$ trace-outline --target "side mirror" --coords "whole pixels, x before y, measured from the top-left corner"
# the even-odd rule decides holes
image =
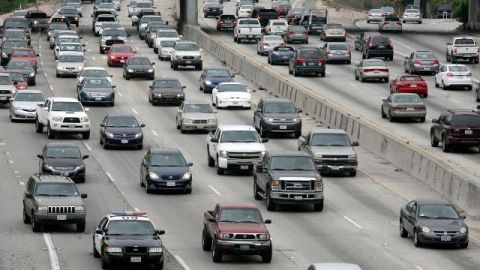
[[[465,213],[462,213],[459,215],[460,219],[465,220],[466,218],[466,217]]]
[[[82,44],[82,47],[85,47],[86,45],[87,44]]]
[[[26,198],[32,198],[33,197],[31,193],[30,192],[26,192],[25,195]]]
[[[91,110],[88,108],[83,109],[86,111],[84,112],[87,112]]]
[[[153,65],[155,65],[155,62],[150,63]]]
[[[182,89],[186,89],[186,86],[182,86]]]
[[[145,124],[141,124],[140,127],[143,127],[141,128],[145,127]]]
[[[211,138],[211,140],[210,141],[214,143],[218,143],[218,139],[216,138]]]
[[[296,111],[298,113],[300,113],[304,111],[300,108],[297,108]]]
[[[357,147],[355,146],[359,146],[359,142],[355,141],[353,143],[352,141],[352,146]]]
[[[101,123],[100,126],[101,127],[105,127],[105,124]]]
[[[445,44],[449,45],[452,45],[452,42],[448,42]]]
[[[37,158],[44,160],[42,159],[44,159],[43,156],[44,155],[38,154],[37,153]]]
[[[190,162],[188,163],[187,164],[188,168],[189,167],[193,166],[193,164],[194,163]]]
[[[165,233],[165,231],[163,230],[155,230],[156,234],[160,235],[164,235]]]
[[[270,140],[267,138],[262,138],[261,142],[264,143],[266,143]]]
[[[82,200],[83,199],[84,199],[88,197],[87,194],[83,193],[81,195]]]
[[[85,159],[89,158],[89,155],[83,155],[83,157],[81,158]]]
[[[104,231],[100,229],[96,229],[95,232],[95,234],[103,234],[104,232]]]
[[[127,37],[130,37],[132,35],[128,33],[127,32]]]
[[[432,119],[432,123],[438,123],[438,119]]]
[[[113,85],[112,88],[116,88],[116,85]]]
[[[263,222],[266,224],[270,224],[273,222],[269,219],[267,219]]]
[[[382,102],[385,102],[387,99],[386,98],[382,98]]]

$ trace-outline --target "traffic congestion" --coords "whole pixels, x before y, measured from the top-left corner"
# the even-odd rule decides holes
[[[29,264],[37,263],[46,269],[117,269],[125,267],[149,267],[155,269],[323,269],[476,269],[480,264],[477,239],[471,237],[465,212],[419,183],[414,192],[397,185],[410,177],[406,173],[390,176],[382,171],[395,169],[366,151],[343,130],[319,125],[290,99],[270,95],[208,53],[198,43],[179,33],[162,3],[140,0],[123,1],[97,0],[87,3],[76,0],[63,0],[52,15],[36,9],[16,12],[2,22],[0,93],[3,133],[1,141],[4,178],[13,180],[3,185],[13,190],[0,203],[11,200],[19,210],[8,222],[17,225],[20,241],[32,241],[32,247],[42,247],[35,235],[42,234],[48,254],[42,259],[36,257],[17,269],[30,269]],[[350,90],[369,89],[376,103],[375,115],[389,127],[400,129],[407,125],[419,125],[414,132],[423,135],[431,146],[460,155],[475,151],[479,144],[480,115],[475,107],[458,109],[439,107],[439,91],[452,91],[447,97],[473,92],[472,103],[480,100],[473,78],[480,51],[475,38],[470,36],[453,36],[446,47],[445,61],[436,51],[419,48],[399,57],[395,48],[404,23],[422,23],[418,7],[409,7],[401,17],[388,7],[370,10],[367,23],[379,21],[378,28],[353,36],[339,23],[329,22],[327,9],[301,7],[286,0],[257,2],[250,0],[227,1],[207,0],[201,3],[199,19],[240,51],[254,55],[269,68],[308,85],[334,85],[338,71],[350,73]]]

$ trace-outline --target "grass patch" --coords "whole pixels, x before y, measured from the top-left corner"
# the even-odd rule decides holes
[[[36,0],[0,0],[0,14],[3,14],[11,12],[22,7],[22,9],[29,7],[36,2],[34,1]]]

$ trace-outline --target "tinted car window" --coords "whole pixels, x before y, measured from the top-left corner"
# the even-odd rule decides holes
[[[457,39],[455,42],[455,44],[468,45],[474,45],[475,43],[473,39]]]
[[[83,77],[108,77],[109,75],[107,71],[103,70],[85,70],[82,74]]]
[[[242,25],[243,24],[258,24],[258,22],[259,21],[255,20],[251,19],[253,20],[242,20],[238,23]]]
[[[108,230],[107,234],[120,235],[152,235],[155,233],[155,229],[152,224],[148,221],[132,220],[123,220],[119,221],[111,221],[108,226]]]
[[[74,184],[68,183],[38,183],[36,188],[35,195],[38,196],[78,196],[79,194],[77,189]]]
[[[321,56],[321,51],[319,50],[299,50],[298,53],[298,57],[303,58],[320,58]]]
[[[267,102],[264,109],[265,113],[294,113],[296,112],[295,108],[292,103],[286,102]]]
[[[226,208],[221,211],[220,218],[219,222],[227,222],[240,223],[244,222],[255,223],[261,223],[262,219],[259,211],[255,209],[243,208]]]
[[[419,208],[418,215],[423,218],[430,219],[450,219],[454,220],[459,219],[459,216],[456,210],[451,206],[450,205],[432,204],[430,205],[426,204],[424,205],[420,205]]]
[[[0,85],[12,85],[12,81],[9,76],[0,76]]]
[[[2,46],[5,48],[24,48],[28,47],[28,45],[26,40],[6,40],[3,44]]]
[[[427,59],[425,60],[432,59],[436,59],[436,57],[433,53],[429,52],[417,52],[415,56],[417,57],[415,58],[422,59]]]
[[[245,85],[237,84],[222,84],[217,87],[217,91],[220,92],[246,92],[248,91]]]
[[[150,65],[150,63],[149,59],[145,58],[129,58],[128,63],[128,64],[135,65]]]
[[[210,105],[206,104],[185,104],[184,108],[184,112],[191,113],[195,112],[196,113],[213,113],[213,111]]]
[[[222,15],[221,14],[220,19],[232,20],[235,19],[235,16],[233,15]]]
[[[80,112],[84,110],[79,102],[54,102],[52,105],[52,111],[63,111],[76,112]]]
[[[177,153],[153,153],[151,154],[150,165],[153,166],[160,166],[165,167],[163,166],[172,167],[182,167],[186,166],[186,164],[185,160],[181,154]]]
[[[109,117],[107,122],[107,126],[110,127],[138,127],[138,123],[135,117]]]
[[[110,88],[111,86],[110,82],[106,79],[86,79],[84,85],[85,87],[92,88]]]
[[[6,28],[29,28],[28,22],[25,18],[25,20],[11,19],[5,19],[4,22],[3,27]]]
[[[329,44],[328,47],[329,49],[334,50],[348,50],[348,46],[345,44]]]
[[[396,95],[398,96],[394,96],[393,101],[397,103],[423,103],[421,99],[418,95]]]
[[[401,78],[400,76],[400,81],[423,81],[423,79],[419,76],[402,76]]]
[[[154,87],[159,88],[181,88],[181,84],[178,81],[174,80],[159,80],[154,82]]]
[[[7,69],[33,69],[33,66],[31,62],[27,61],[9,61],[9,63],[7,65]]]
[[[465,66],[449,66],[449,71],[458,72],[465,72],[469,71],[467,67]]]
[[[81,156],[80,152],[77,148],[71,147],[48,147],[46,153],[46,158],[64,158],[77,159],[81,158]]]
[[[469,126],[476,127],[480,126],[480,115],[469,114],[465,114],[463,115],[455,115],[453,116],[451,121],[451,125],[460,126]]]
[[[290,157],[286,156],[288,157],[272,157],[271,160],[271,164],[270,166],[272,170],[306,170],[311,171],[315,170],[315,166],[312,160],[312,158],[308,157]]]
[[[314,146],[351,146],[351,144],[350,140],[346,134],[332,134],[328,133],[324,134],[318,133],[312,136],[311,141],[311,145]]]

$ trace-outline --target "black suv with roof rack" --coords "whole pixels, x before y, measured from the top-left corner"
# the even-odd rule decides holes
[[[430,131],[431,145],[433,147],[437,147],[441,141],[442,149],[445,152],[449,152],[454,146],[471,147],[475,146],[476,147],[480,146],[480,114],[478,111],[468,110],[448,110],[443,112],[438,119],[432,119],[432,126]]]
[[[383,57],[386,61],[388,60],[393,61],[394,50],[393,49],[393,45],[389,37],[382,35],[375,35],[373,36],[369,36],[365,43],[363,47],[362,54],[362,59],[368,59],[374,57]]]

